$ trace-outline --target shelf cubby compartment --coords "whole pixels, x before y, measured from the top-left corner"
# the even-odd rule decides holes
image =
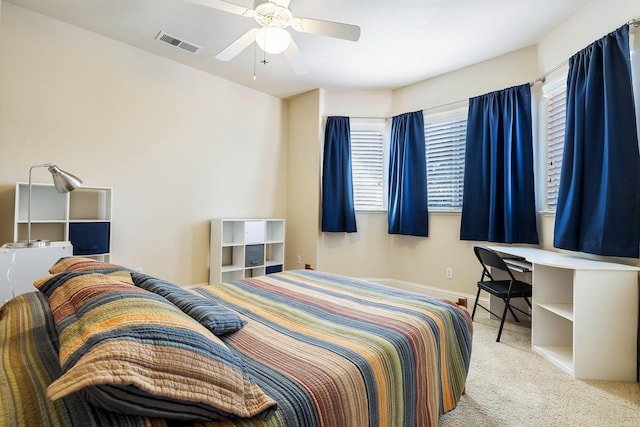
[[[266,228],[265,243],[271,243],[276,242],[283,243],[284,239],[285,227],[284,220],[266,220]]]
[[[567,303],[540,303],[536,304],[541,308],[570,321],[574,320],[573,304]]]
[[[228,282],[236,280],[239,280],[244,278],[244,269],[237,269],[233,270],[225,271],[223,270],[221,274],[222,282]]]
[[[225,221],[221,223],[222,230],[221,243],[223,246],[225,245],[244,244],[244,221]]]
[[[67,194],[62,193],[58,193],[53,184],[32,184],[31,189],[31,221],[45,221],[50,222],[67,220]],[[16,199],[17,203],[17,215],[16,219],[19,223],[28,221],[29,189],[28,183],[17,183],[16,188],[17,195]]]
[[[32,221],[31,228],[31,236],[32,240],[47,240],[51,242],[62,241],[67,241],[66,224],[64,221]],[[28,238],[28,223],[19,223],[17,226],[17,235],[15,239],[17,241],[26,241]]]
[[[572,309],[569,313],[569,305],[540,304],[536,303],[533,310],[533,317],[537,326],[532,331],[533,349],[550,360],[557,366],[566,372],[573,375],[573,332]]]
[[[572,376],[574,375],[573,350],[573,346],[547,346],[535,345],[534,350],[558,367]]]
[[[266,245],[265,260],[267,265],[282,264],[284,263],[284,243],[271,243]]]
[[[244,277],[247,278],[251,278],[255,277],[264,276],[265,274],[265,270],[264,265],[263,267],[249,268],[245,269],[244,272]]]
[[[222,251],[221,266],[223,271],[238,270],[242,270],[244,267],[244,246],[240,245],[235,245],[233,246],[226,246],[222,247]]]
[[[111,221],[111,189],[107,188],[87,187],[80,187],[69,194],[69,220],[74,222],[89,221]]]
[[[536,265],[534,269],[534,283],[543,283],[544,285],[533,286],[533,318],[536,326],[532,330],[532,343],[535,350],[561,369],[570,374],[574,374],[573,348],[574,342],[574,303],[573,270],[551,267],[543,265]]]

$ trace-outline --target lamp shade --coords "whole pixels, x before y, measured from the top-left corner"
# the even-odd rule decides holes
[[[49,172],[52,174],[54,185],[56,189],[59,193],[66,193],[72,191],[81,186],[82,180],[74,175],[65,171],[54,165],[48,167]]]
[[[291,42],[291,36],[289,32],[282,28],[264,26],[256,33],[256,41],[259,47],[264,51],[270,54],[279,54],[285,51]]]

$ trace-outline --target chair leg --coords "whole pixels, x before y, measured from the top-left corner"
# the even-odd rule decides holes
[[[514,311],[511,307],[506,298],[503,300],[505,304],[508,308],[510,312],[516,321],[516,322],[520,322]]]
[[[507,299],[503,312],[496,342],[499,342],[501,337],[501,335],[506,317],[507,311],[507,310],[509,307],[509,303],[510,299]]]
[[[472,313],[472,322],[474,319],[475,314],[479,299],[479,297],[481,289],[478,287],[477,295],[476,296],[474,306]]]

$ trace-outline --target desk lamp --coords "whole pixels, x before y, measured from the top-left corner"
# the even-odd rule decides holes
[[[32,172],[34,168],[42,168],[46,167],[52,175],[55,188],[60,193],[66,193],[72,191],[81,186],[83,180],[59,168],[58,166],[47,163],[31,166],[29,172],[28,195],[28,221],[27,225],[28,231],[27,242],[18,242],[14,244],[14,247],[42,247],[47,246],[49,242],[45,240],[31,240],[31,213],[32,199],[31,195],[32,191]]]

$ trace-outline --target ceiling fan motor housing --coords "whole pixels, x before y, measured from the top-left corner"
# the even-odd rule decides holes
[[[293,17],[291,11],[287,8],[279,5],[270,1],[255,0],[255,20],[260,26],[265,27],[285,28],[292,24]]]

